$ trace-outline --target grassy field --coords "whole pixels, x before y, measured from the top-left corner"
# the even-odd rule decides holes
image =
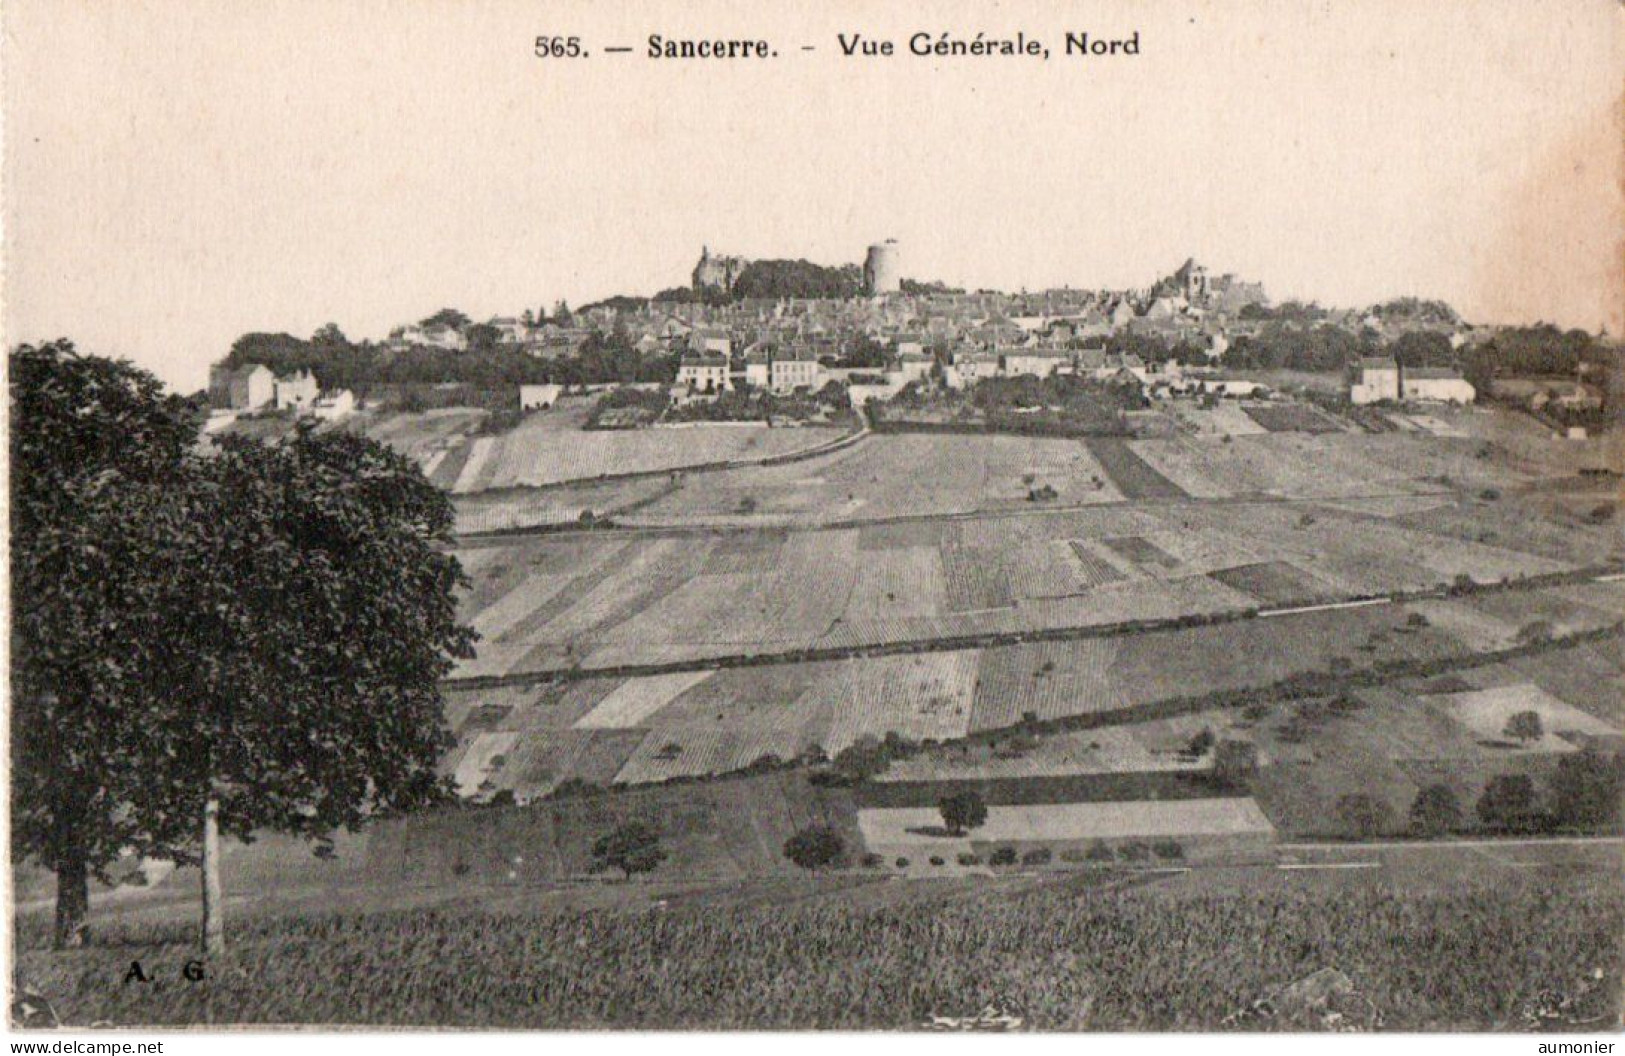
[[[992,1004],[1032,1029],[1331,1029],[1334,1022],[1281,999],[1282,989],[1323,969],[1335,969],[1351,983],[1341,1025],[1396,1030],[1617,1029],[1625,906],[1616,882],[1594,876],[1498,874],[1495,886],[1460,877],[1445,890],[1406,890],[1317,876],[1211,892],[1184,878],[1148,885],[1135,874],[1100,871],[1041,881],[1018,878],[865,885],[842,879],[724,890],[663,890],[652,907],[635,890],[601,889],[617,901],[564,908],[544,893],[397,909],[315,908],[237,919],[230,928],[231,960],[200,985],[163,973],[149,986],[120,985],[132,959],[168,967],[189,958],[189,926],[132,921],[107,928],[98,945],[64,955],[39,950],[43,927],[24,922],[17,978],[51,1000],[65,1022],[153,1025],[320,1023],[347,1025],[543,1028],[919,1028],[935,1016],[974,1016]],[[1247,1012],[1272,996],[1279,1014],[1262,1019]]]

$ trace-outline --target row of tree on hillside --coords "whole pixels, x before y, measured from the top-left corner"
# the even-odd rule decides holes
[[[472,336],[467,350],[453,350],[421,345],[398,350],[370,343],[352,344],[335,328],[324,328],[308,341],[285,333],[249,333],[236,340],[223,363],[230,368],[261,363],[279,375],[306,370],[313,374],[324,390],[348,389],[363,397],[385,386],[460,384],[480,388],[511,388],[518,385],[555,383],[569,385],[674,381],[677,369],[677,353],[664,351],[646,354],[636,350],[624,325],[608,333],[592,332],[573,353],[540,359],[518,348],[496,344],[494,333],[488,341],[476,342]],[[471,330],[491,330],[476,324]]]
[[[1526,833],[1565,831],[1617,833],[1621,819],[1621,799],[1625,794],[1625,756],[1594,751],[1564,753],[1549,778],[1545,803],[1533,778],[1527,773],[1501,774],[1489,780],[1471,808],[1480,826],[1492,832]],[[1440,835],[1464,831],[1469,816],[1454,788],[1441,782],[1422,787],[1409,809],[1409,829],[1420,835]],[[1379,797],[1368,793],[1351,793],[1340,798],[1334,810],[1346,835],[1367,839],[1392,832],[1397,825],[1392,806]]]

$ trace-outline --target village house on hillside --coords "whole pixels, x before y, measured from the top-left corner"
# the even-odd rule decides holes
[[[1350,397],[1353,404],[1362,405],[1383,401],[1400,402],[1412,400],[1460,403],[1473,403],[1477,391],[1456,371],[1443,368],[1403,367],[1392,357],[1371,357],[1359,361],[1359,379],[1351,386]]]
[[[808,351],[798,349],[780,350],[772,356],[769,365],[769,389],[776,394],[787,394],[799,388],[817,389],[819,381],[821,366],[815,357]]]
[[[246,411],[256,410],[271,404],[275,398],[275,378],[270,369],[260,364],[252,364],[236,369],[217,364],[211,368],[209,390],[211,408]]]
[[[319,386],[314,376],[305,370],[279,378],[264,364],[249,364],[236,369],[218,365],[211,368],[209,390],[211,407],[215,409],[252,412],[268,408],[280,410],[303,410],[313,408],[320,394]]]

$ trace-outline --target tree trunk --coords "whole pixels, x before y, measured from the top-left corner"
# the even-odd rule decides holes
[[[85,944],[89,906],[89,881],[87,864],[83,852],[75,849],[58,857],[56,865],[57,889],[55,927],[53,944],[56,949],[68,949],[79,948]]]
[[[218,800],[211,796],[204,806],[202,836],[202,877],[201,884],[202,906],[202,951],[207,958],[221,958],[225,953],[222,888],[220,882]]]

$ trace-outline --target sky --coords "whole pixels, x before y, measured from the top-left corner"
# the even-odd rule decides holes
[[[7,344],[69,336],[85,351],[129,358],[183,391],[196,390],[238,334],[261,329],[307,335],[329,320],[360,340],[453,305],[475,318],[684,284],[700,250],[856,264],[871,241],[899,239],[905,275],[975,288],[1146,286],[1188,257],[1266,284],[1271,294],[1345,306],[1407,294],[1445,298],[1472,320],[1625,328],[1625,131],[1621,127],[1625,16],[1614,0],[983,3],[668,3],[274,0],[227,4],[193,0],[9,0],[4,6],[4,330]],[[1051,46],[1051,59],[915,58],[906,48],[911,33],[1005,36],[1020,30]],[[649,34],[768,38],[779,58],[746,62],[650,60],[641,53]],[[1112,38],[1139,32],[1140,55],[1080,58],[1060,54],[1067,30]],[[840,57],[836,33],[892,39],[901,55],[881,60]],[[572,62],[532,56],[537,34],[578,34],[592,55]]]

